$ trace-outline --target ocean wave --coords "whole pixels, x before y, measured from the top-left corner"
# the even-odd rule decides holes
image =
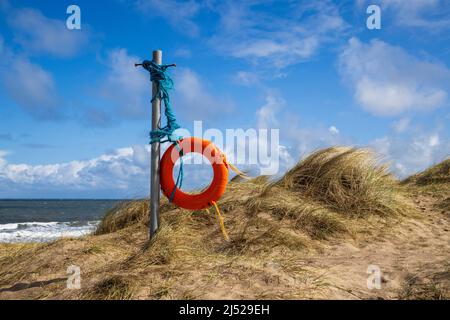
[[[86,222],[75,221],[71,222],[32,222],[16,223],[0,224],[0,242],[7,243],[41,242],[49,242],[64,237],[80,237],[94,232],[99,221],[88,221]]]

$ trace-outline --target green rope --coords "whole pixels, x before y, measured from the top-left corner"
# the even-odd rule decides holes
[[[172,142],[180,152],[180,167],[175,185],[169,197],[169,201],[172,202],[177,188],[181,188],[183,181],[183,152],[179,144],[179,140],[183,137],[175,136],[173,132],[181,126],[176,122],[176,118],[171,106],[169,94],[169,90],[173,89],[173,81],[166,72],[168,68],[175,65],[159,65],[151,61],[145,60],[142,64],[143,68],[150,72],[150,80],[156,84],[156,91],[151,101],[152,102],[158,97],[164,104],[165,111],[164,111],[167,121],[167,125],[162,128],[157,129],[150,132],[150,144],[157,142],[163,143],[166,142]],[[166,137],[166,140],[162,140]]]
[[[150,80],[156,84],[156,92],[152,98],[152,102],[158,97],[164,104],[165,111],[164,111],[167,121],[167,125],[164,127],[150,132],[150,144],[157,142],[163,143],[168,141],[173,142],[179,141],[181,137],[177,137],[172,133],[181,126],[177,122],[171,106],[169,94],[169,90],[173,89],[173,82],[169,75],[166,72],[167,68],[174,65],[159,65],[151,61],[145,60],[142,64],[143,67],[150,72]],[[166,136],[167,140],[163,140]]]
[[[176,142],[175,145],[179,152],[180,156],[180,167],[175,185],[173,189],[169,198],[169,202],[172,202],[177,188],[181,188],[183,181],[183,158],[182,160],[183,155],[183,151],[180,146],[178,142]]]

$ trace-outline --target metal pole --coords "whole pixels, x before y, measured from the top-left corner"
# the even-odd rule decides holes
[[[155,142],[151,144],[151,165],[150,188],[150,239],[154,237],[159,227],[159,216],[160,194],[160,142]],[[160,128],[161,122],[161,102],[159,97],[152,102],[152,131]],[[157,50],[153,52],[153,61],[157,64],[162,64],[162,50]],[[157,89],[155,81],[152,84],[152,98],[155,94]]]

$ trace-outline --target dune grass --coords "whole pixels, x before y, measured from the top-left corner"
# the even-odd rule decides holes
[[[412,273],[406,277],[405,282],[399,293],[399,298],[403,300],[450,300],[450,263],[447,263],[442,270],[436,271],[429,273],[412,275]]]
[[[117,275],[102,280],[96,284],[89,290],[84,295],[83,299],[96,300],[127,300],[132,299],[133,295],[133,287],[132,283],[129,278]]]
[[[387,171],[387,166],[378,164],[377,159],[370,150],[344,147],[332,147],[317,151],[298,163],[295,167],[288,171],[275,185],[297,193],[304,197],[320,202],[331,210],[349,215],[360,216],[371,214],[376,214],[388,216],[401,213],[405,210],[404,199],[401,198],[397,180]]]
[[[405,192],[415,197],[421,196],[433,199],[434,204],[433,206],[436,211],[441,213],[450,217],[450,158],[427,169],[411,176],[405,179],[400,183]]]
[[[450,158],[442,162],[431,167],[423,171],[413,175],[409,177],[402,181],[403,184],[412,184],[422,186],[437,184],[441,184],[450,183]]]
[[[104,216],[97,227],[95,234],[97,235],[110,233],[124,228],[131,225],[138,223],[146,224],[148,219],[148,202],[140,200],[136,200],[134,201],[125,201],[118,204],[114,207],[109,210]]]

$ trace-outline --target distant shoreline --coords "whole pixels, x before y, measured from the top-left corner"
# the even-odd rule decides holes
[[[49,242],[64,237],[77,237],[92,233],[96,228],[99,222],[108,211],[121,203],[126,203],[133,200],[117,199],[65,199],[54,198],[50,199],[4,199],[0,200],[0,242],[4,243],[17,242],[21,243],[36,242]]]

